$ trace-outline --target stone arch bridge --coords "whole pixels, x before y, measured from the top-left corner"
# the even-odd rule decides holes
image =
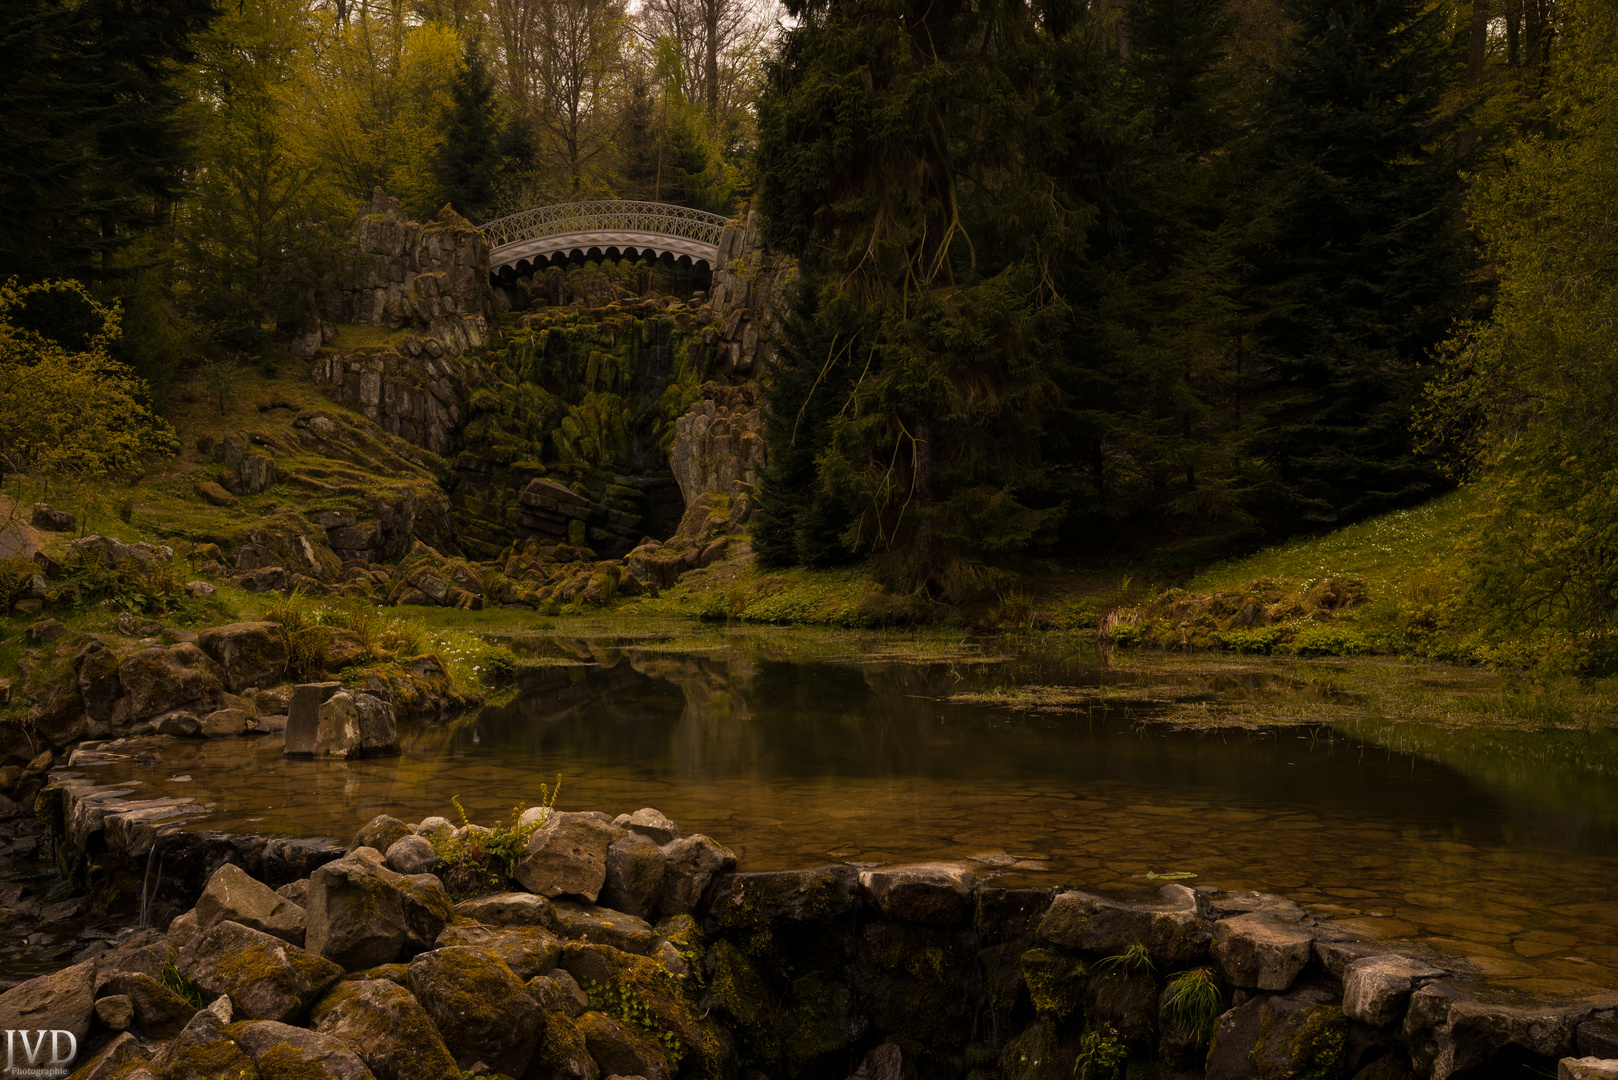
[[[622,200],[602,200],[544,206],[496,219],[479,226],[490,245],[490,272],[498,281],[528,275],[547,266],[598,258],[630,258],[716,269],[721,237],[728,218],[683,206],[658,202]]]

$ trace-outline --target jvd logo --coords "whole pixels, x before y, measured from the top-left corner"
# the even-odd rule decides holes
[[[6,1067],[3,1075],[6,1079],[28,1077],[55,1078],[67,1076],[78,1051],[75,1034],[66,1030],[29,1030],[7,1029],[6,1034]],[[48,1035],[50,1056],[48,1061],[40,1061],[47,1048]],[[19,1057],[26,1059],[26,1063],[20,1062]]]

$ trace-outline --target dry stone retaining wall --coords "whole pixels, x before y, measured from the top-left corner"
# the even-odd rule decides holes
[[[499,1060],[509,1076],[803,1077],[842,1080],[871,1076],[1054,1080],[1090,1074],[1234,1080],[1505,1077],[1524,1067],[1578,1078],[1608,1075],[1618,1060],[1618,994],[1563,985],[1525,989],[1486,982],[1457,961],[1360,937],[1280,896],[1168,885],[1153,899],[1125,901],[1071,889],[997,887],[986,864],[958,863],[740,873],[729,850],[647,808],[630,815],[528,811],[532,831],[515,865],[522,889],[451,903],[439,877],[441,846],[478,830],[431,817],[415,825],[380,816],[346,845],[189,832],[161,838],[163,853],[208,887],[193,910],[173,919],[167,938],[185,973],[244,1017],[330,1034],[375,1070],[403,1049],[357,1020],[372,989],[412,1025],[447,1079],[476,1059]],[[65,842],[92,846],[150,807],[124,807],[130,795],[68,777],[51,786]],[[1172,989],[1186,978],[1209,979],[1220,1001],[1203,1019],[1176,1006]],[[98,967],[95,987],[127,987],[120,949],[81,959]],[[185,1041],[139,1027],[148,1057],[174,1056]],[[247,977],[226,955],[263,955],[264,977]],[[306,1035],[277,1031],[292,1046]]]

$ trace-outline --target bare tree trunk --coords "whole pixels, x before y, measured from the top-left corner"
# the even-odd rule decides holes
[[[706,0],[704,5],[705,39],[705,93],[709,121],[717,121],[719,99],[719,57],[720,43],[719,24],[723,0]]]

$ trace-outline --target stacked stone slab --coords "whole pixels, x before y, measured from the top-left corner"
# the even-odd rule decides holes
[[[521,508],[518,515],[517,535],[521,539],[536,537],[580,544],[584,542],[584,524],[597,513],[588,498],[553,480],[541,477],[531,480],[519,497]],[[570,539],[570,530],[578,535]]]

